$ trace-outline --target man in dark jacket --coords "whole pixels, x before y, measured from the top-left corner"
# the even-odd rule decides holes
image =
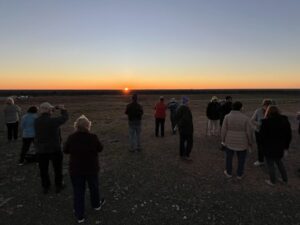
[[[223,121],[226,115],[229,114],[232,108],[232,97],[230,96],[226,96],[224,104],[223,103],[220,107],[220,125],[222,128]]]
[[[54,108],[49,102],[45,102],[40,105],[40,111],[41,115],[35,120],[35,129],[36,137],[35,142],[37,149],[40,173],[43,190],[46,195],[51,185],[48,170],[49,165],[49,161],[52,161],[55,177],[56,193],[59,193],[63,187],[62,164],[63,160],[63,156],[61,146],[61,139],[60,126],[65,123],[68,119],[68,114],[66,110],[62,104]],[[51,115],[54,111],[55,108],[61,110],[61,116],[57,117],[51,117]]]
[[[141,151],[140,137],[141,129],[141,121],[143,113],[143,109],[141,105],[137,102],[138,99],[137,94],[133,94],[131,103],[127,105],[125,112],[128,116],[129,131],[130,147],[130,151],[132,152],[137,151]]]
[[[182,99],[182,104],[178,109],[176,115],[176,122],[179,130],[180,138],[180,156],[184,159],[189,160],[190,153],[192,149],[193,145],[193,120],[191,111],[188,105],[189,101],[189,100],[185,95]]]
[[[207,129],[207,134],[208,136],[212,135],[216,136],[219,135],[220,131],[219,128],[220,110],[220,103],[218,102],[218,98],[215,96],[213,96],[207,107],[206,113],[208,120]]]

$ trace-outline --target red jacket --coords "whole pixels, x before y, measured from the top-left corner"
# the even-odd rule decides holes
[[[166,111],[167,107],[164,103],[164,102],[161,101],[156,104],[154,110],[155,108],[155,118],[157,118],[164,119],[166,116]]]

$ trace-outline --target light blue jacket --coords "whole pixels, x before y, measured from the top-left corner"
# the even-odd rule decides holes
[[[24,138],[34,138],[35,136],[35,130],[34,125],[35,119],[36,119],[38,115],[33,113],[26,113],[22,118],[21,122],[22,136]]]

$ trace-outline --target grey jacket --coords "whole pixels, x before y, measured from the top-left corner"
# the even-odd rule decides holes
[[[35,142],[37,149],[37,153],[41,154],[50,153],[61,151],[61,137],[60,126],[65,123],[68,119],[68,114],[66,110],[61,110],[61,116],[57,117],[53,117],[48,113],[44,113],[39,116],[35,121]]]
[[[21,108],[19,106],[12,104],[14,105],[6,105],[6,107],[4,109],[4,115],[5,123],[14,123],[19,121],[20,120]]]

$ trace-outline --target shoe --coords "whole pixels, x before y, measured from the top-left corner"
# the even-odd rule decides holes
[[[85,218],[81,218],[83,219],[78,219],[77,221],[80,225],[80,223],[84,223],[85,222]]]
[[[228,174],[226,170],[224,170],[224,174],[226,177],[227,178],[232,178],[232,175]]]
[[[245,176],[237,176],[237,180],[242,180],[244,177]]]
[[[272,186],[276,185],[269,180],[265,180],[265,183],[271,186]]]
[[[255,161],[253,165],[256,166],[260,166],[264,165],[264,162],[256,161],[256,163]]]
[[[100,211],[102,207],[106,202],[104,198],[103,198],[100,200],[99,207],[93,209],[97,210],[95,211]]]
[[[18,166],[23,166],[25,162],[23,161],[19,161]]]
[[[279,177],[280,178],[277,178],[278,181],[282,184],[288,185],[287,184],[288,182],[283,180],[283,179]]]

